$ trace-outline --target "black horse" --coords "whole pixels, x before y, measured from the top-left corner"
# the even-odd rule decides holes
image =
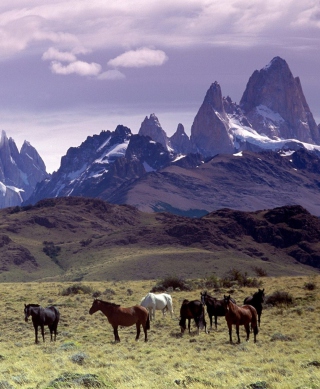
[[[207,333],[206,326],[204,307],[200,300],[188,301],[190,300],[185,299],[182,303],[180,310],[180,318],[179,325],[181,328],[181,333],[183,334],[186,328],[186,320],[188,320],[188,329],[190,334],[190,327],[191,319],[194,319],[196,325],[198,330],[199,335],[200,328],[204,328]]]
[[[253,296],[246,297],[244,300],[244,304],[250,305],[254,307],[256,309],[258,316],[258,320],[259,326],[260,328],[260,320],[262,312],[262,304],[264,301],[265,296],[264,289],[258,289],[258,291],[253,294]]]
[[[212,330],[212,318],[214,315],[215,321],[215,327],[217,330],[217,317],[220,316],[225,316],[225,308],[224,299],[218,300],[218,299],[211,296],[205,291],[203,292],[200,292],[201,296],[201,300],[202,304],[207,306],[207,311],[210,321],[210,327]],[[234,303],[236,303],[234,299],[230,298],[230,300]]]
[[[32,316],[32,320],[35,331],[35,343],[38,343],[38,328],[40,325],[43,341],[45,341],[44,336],[44,327],[46,324],[49,328],[51,337],[51,341],[56,339],[58,322],[59,324],[60,314],[58,310],[55,306],[51,306],[44,308],[37,304],[25,304],[24,312],[25,316],[25,321],[27,322],[30,315]],[[54,338],[52,337],[54,333]]]

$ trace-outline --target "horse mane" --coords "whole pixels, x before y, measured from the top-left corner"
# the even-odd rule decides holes
[[[40,307],[40,305],[38,304],[29,304],[25,306],[29,307]]]
[[[117,307],[120,307],[120,304],[116,304],[111,302],[104,301],[99,299],[95,299],[96,301],[109,305]]]

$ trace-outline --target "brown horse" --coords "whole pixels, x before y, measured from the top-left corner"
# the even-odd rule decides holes
[[[90,316],[91,315],[99,310],[106,316],[109,322],[112,326],[114,330],[115,341],[120,343],[120,339],[118,333],[118,326],[131,326],[136,324],[137,333],[136,340],[138,340],[140,335],[140,326],[142,325],[144,331],[145,337],[145,341],[147,341],[147,332],[150,328],[150,324],[149,315],[147,309],[139,305],[127,308],[122,307],[119,305],[113,303],[107,302],[97,299],[95,299],[89,311]]]
[[[249,341],[250,329],[250,323],[254,333],[254,342],[256,342],[256,335],[258,334],[257,315],[257,311],[253,306],[249,305],[245,305],[241,307],[237,305],[231,301],[230,295],[228,296],[224,296],[224,303],[226,311],[225,316],[229,330],[229,335],[230,343],[232,343],[232,324],[236,325],[236,331],[238,339],[238,343],[240,343],[239,328],[240,325],[244,325],[247,335],[246,341]]]

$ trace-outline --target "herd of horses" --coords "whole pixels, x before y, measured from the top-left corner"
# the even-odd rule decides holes
[[[215,322],[215,327],[217,330],[217,317],[224,316],[228,325],[229,333],[229,340],[232,344],[232,326],[235,325],[238,343],[240,343],[239,328],[242,324],[245,328],[247,336],[246,340],[249,340],[250,332],[253,331],[255,343],[261,318],[262,310],[262,306],[265,296],[264,289],[259,289],[253,295],[245,298],[243,306],[237,305],[235,300],[229,295],[220,300],[209,295],[206,291],[200,293],[200,300],[194,300],[190,301],[186,299],[183,301],[180,310],[180,319],[179,324],[182,335],[186,329],[188,320],[188,329],[190,334],[190,329],[191,321],[194,320],[199,335],[200,329],[204,329],[207,334],[207,329],[205,317],[205,306],[210,320],[210,327],[212,330],[212,319],[214,316]],[[164,316],[168,310],[172,318],[173,312],[173,308],[172,297],[166,293],[148,293],[141,301],[139,305],[126,308],[114,303],[108,302],[95,298],[89,312],[90,316],[99,310],[105,315],[113,328],[115,341],[120,343],[120,338],[118,332],[118,327],[122,326],[126,327],[136,325],[136,340],[138,340],[140,335],[142,326],[144,333],[145,341],[148,341],[147,332],[150,328],[150,321],[155,319],[155,314],[156,310],[161,310]],[[56,339],[58,323],[61,315],[55,306],[51,306],[44,308],[37,304],[25,304],[24,312],[25,316],[25,322],[31,315],[35,333],[35,343],[38,343],[38,327],[40,327],[43,340],[44,342],[44,326],[48,326],[50,331],[51,341]]]

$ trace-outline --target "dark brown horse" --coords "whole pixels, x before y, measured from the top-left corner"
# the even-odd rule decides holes
[[[200,328],[204,328],[207,333],[206,327],[204,305],[198,300],[188,301],[190,300],[185,299],[182,304],[180,310],[180,318],[179,325],[181,328],[181,333],[183,334],[186,328],[186,320],[188,320],[188,329],[190,334],[190,327],[191,319],[194,319],[199,335]]]
[[[229,330],[229,335],[230,343],[232,343],[232,325],[236,325],[236,331],[238,339],[238,343],[240,343],[239,328],[240,325],[244,325],[247,335],[246,341],[249,341],[250,331],[250,323],[254,333],[254,342],[256,342],[256,335],[258,334],[257,315],[256,309],[250,305],[238,306],[231,301],[230,295],[228,296],[224,296],[224,301],[226,312],[225,316]]]
[[[139,305],[127,308],[122,307],[119,305],[110,302],[106,302],[98,299],[95,299],[89,311],[90,316],[91,315],[99,310],[106,316],[109,322],[112,326],[114,330],[115,341],[120,343],[120,339],[118,333],[118,326],[131,326],[135,324],[137,329],[136,340],[138,340],[141,332],[140,327],[142,325],[144,331],[145,337],[145,341],[147,341],[147,332],[150,328],[150,324],[149,315],[147,309]]]
[[[217,317],[220,316],[225,316],[225,311],[224,300],[215,298],[208,294],[207,291],[203,291],[205,292],[200,292],[201,296],[201,301],[204,306],[205,304],[207,308],[207,312],[210,320],[210,327],[212,330],[212,318],[214,315],[215,323],[215,327],[217,330]],[[235,299],[230,298],[232,302],[236,303]]]
[[[264,289],[258,289],[258,291],[253,294],[253,296],[246,297],[244,300],[244,304],[251,305],[256,309],[258,316],[258,320],[259,326],[260,328],[260,320],[262,312],[263,307],[262,305],[264,301],[265,296]]]
[[[53,306],[51,306],[44,308],[37,304],[25,304],[24,312],[25,316],[25,321],[28,321],[29,316],[31,316],[35,332],[35,343],[38,343],[38,328],[40,325],[43,341],[45,341],[44,334],[44,327],[46,324],[49,328],[51,337],[51,341],[56,339],[58,322],[59,324],[60,314],[57,308]]]

